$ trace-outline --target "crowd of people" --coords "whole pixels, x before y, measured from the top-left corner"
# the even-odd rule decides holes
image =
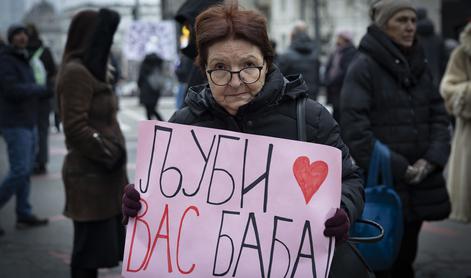
[[[382,0],[372,3],[370,11],[371,24],[356,48],[353,32],[341,30],[335,34],[335,47],[322,67],[319,46],[309,37],[308,26],[301,21],[294,24],[289,48],[277,56],[268,34],[266,18],[257,12],[240,8],[237,1],[186,1],[177,14],[176,21],[190,31],[189,43],[183,51],[176,72],[180,85],[177,102],[178,109],[169,122],[296,140],[300,140],[296,131],[296,107],[298,99],[306,99],[307,142],[334,146],[342,151],[341,207],[325,222],[324,235],[335,238],[339,250],[334,256],[332,273],[355,271],[338,264],[351,226],[361,215],[364,204],[364,187],[375,142],[380,142],[389,148],[394,187],[401,199],[404,231],[398,256],[389,269],[375,270],[376,277],[414,277],[413,264],[418,251],[418,239],[424,221],[435,221],[449,218],[466,223],[471,222],[470,149],[467,143],[470,137],[471,99],[471,22],[461,32],[460,43],[450,56],[443,41],[436,33],[424,9],[415,7],[409,0]],[[7,145],[9,169],[0,186],[0,209],[16,195],[16,228],[23,229],[47,225],[48,219],[35,216],[29,200],[32,173],[42,174],[47,172],[49,119],[51,111],[56,113],[56,130],[63,129],[67,150],[62,169],[65,198],[64,215],[72,220],[74,230],[70,277],[97,277],[98,269],[118,265],[123,256],[124,226],[130,217],[135,217],[140,209],[140,194],[128,180],[126,169],[126,143],[117,119],[118,103],[112,69],[111,47],[121,16],[114,10],[80,11],[71,21],[62,59],[58,67],[34,25],[13,24],[8,30],[6,43],[0,43],[0,132]],[[140,93],[140,103],[145,107],[147,119],[165,120],[156,109],[165,84],[163,73],[164,60],[156,53],[149,53],[142,61],[137,82]],[[316,100],[325,92],[331,112]],[[5,233],[0,226],[0,236]]]

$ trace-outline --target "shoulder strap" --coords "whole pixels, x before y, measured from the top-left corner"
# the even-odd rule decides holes
[[[307,141],[306,128],[306,114],[305,116],[306,97],[302,96],[296,99],[297,105],[297,123],[298,139],[302,141]]]

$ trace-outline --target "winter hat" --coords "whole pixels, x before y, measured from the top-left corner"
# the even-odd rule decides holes
[[[371,19],[374,23],[376,25],[381,28],[385,26],[387,22],[393,15],[402,10],[407,9],[417,12],[416,11],[415,7],[410,0],[380,0],[371,5],[370,11],[370,15]]]
[[[339,36],[351,42],[353,41],[353,33],[349,31],[345,30],[342,30],[337,32],[337,36]]]
[[[10,26],[7,32],[7,38],[9,43],[11,43],[13,39],[13,37],[17,34],[21,32],[23,32],[27,34],[27,30],[25,26],[20,24],[14,24]]]

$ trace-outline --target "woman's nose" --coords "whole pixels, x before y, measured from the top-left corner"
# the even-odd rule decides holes
[[[242,81],[240,78],[240,77],[239,73],[230,73],[232,74],[231,79],[229,83],[230,86],[233,87],[239,87],[241,85]]]

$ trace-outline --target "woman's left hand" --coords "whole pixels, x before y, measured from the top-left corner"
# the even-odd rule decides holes
[[[324,235],[328,237],[335,237],[336,241],[336,245],[345,242],[348,238],[349,235],[350,221],[346,212],[341,208],[337,208],[335,215],[330,218],[326,220],[325,225]]]
[[[436,166],[433,164],[424,159],[419,159],[411,166],[417,169],[417,174],[410,180],[410,184],[418,184],[422,182],[427,176],[435,170]]]

